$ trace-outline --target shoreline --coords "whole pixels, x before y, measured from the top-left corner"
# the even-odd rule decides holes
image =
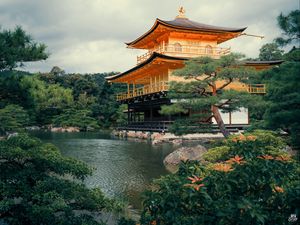
[[[196,133],[194,134],[176,135],[168,132],[164,133],[157,132],[139,131],[116,130],[115,130],[113,130],[112,133],[113,136],[121,138],[140,139],[148,140],[149,141],[154,145],[162,143],[172,143],[176,145],[179,145],[185,142],[200,141],[204,143],[206,142],[210,142],[217,139],[224,139],[224,137],[222,133]]]

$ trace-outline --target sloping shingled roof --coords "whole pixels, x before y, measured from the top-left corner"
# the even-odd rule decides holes
[[[163,20],[157,18],[154,24],[151,28],[151,29],[135,40],[131,42],[125,43],[129,46],[134,44],[141,40],[153,32],[160,24],[167,27],[184,30],[199,32],[228,33],[237,33],[237,34],[242,32],[248,27],[240,28],[233,28],[214,26],[196,22],[188,19],[186,18],[177,18],[171,21],[167,21]]]
[[[157,19],[161,22],[168,25],[173,26],[179,27],[185,29],[189,29],[205,31],[217,31],[224,32],[222,31],[229,32],[241,32],[245,30],[247,28],[233,28],[214,26],[205,24],[189,20],[190,19],[184,18],[176,18],[175,20],[169,21],[167,21]]]
[[[272,60],[270,61],[245,61],[245,65],[250,65],[248,66],[255,65],[278,65],[284,62],[284,60]]]
[[[174,60],[187,60],[187,58],[177,57],[169,56],[157,53],[158,52],[154,52],[149,58],[142,63],[122,73],[111,76],[105,77],[105,79],[109,81],[109,80],[113,80],[126,75],[150,63],[155,59],[158,58]]]

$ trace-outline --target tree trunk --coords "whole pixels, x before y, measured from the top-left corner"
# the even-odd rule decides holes
[[[224,135],[225,139],[226,137],[227,139],[230,134],[230,133],[226,128],[220,113],[218,107],[217,107],[213,105],[212,105],[211,109],[214,117],[221,132]],[[212,95],[215,96],[217,95],[216,89],[216,85],[213,85],[212,88]]]
[[[226,139],[230,134],[230,133],[226,128],[220,113],[218,107],[214,106],[212,106],[212,112],[214,117],[221,132],[224,136]]]

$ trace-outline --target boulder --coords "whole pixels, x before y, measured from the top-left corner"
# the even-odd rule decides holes
[[[200,160],[202,156],[207,150],[204,146],[200,145],[193,147],[183,147],[179,148],[173,152],[166,156],[166,157],[163,162],[165,166],[172,165],[180,165],[178,164],[182,161],[193,160]]]

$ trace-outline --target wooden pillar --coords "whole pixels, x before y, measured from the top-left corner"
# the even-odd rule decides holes
[[[159,91],[163,90],[162,89],[161,75],[160,73],[158,78],[159,86]]]
[[[127,83],[127,95],[129,98],[130,94],[130,85],[131,84]]]
[[[150,112],[150,121],[153,121],[153,107],[151,105]]]
[[[133,83],[133,96],[136,96],[135,89],[135,83]]]
[[[229,123],[231,126],[232,122],[232,114],[233,113],[229,112]]]
[[[131,123],[130,122],[130,108],[128,104],[127,117],[127,124]]]

